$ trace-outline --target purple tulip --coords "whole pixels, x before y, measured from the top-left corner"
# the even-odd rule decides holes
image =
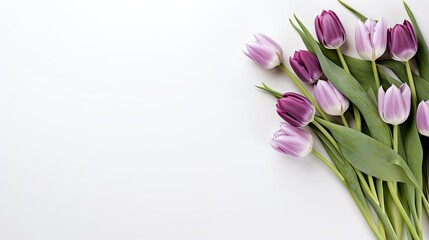
[[[308,155],[312,151],[313,143],[313,139],[312,135],[305,131],[299,128],[290,125],[285,123],[281,124],[281,129],[274,134],[274,138],[271,140],[271,144],[274,149],[282,153],[295,157],[304,157]]]
[[[418,46],[416,34],[412,25],[408,20],[404,20],[403,24],[397,24],[392,28],[388,30],[388,45],[391,57],[395,60],[400,61],[408,61],[416,54]]]
[[[416,118],[417,128],[420,134],[429,137],[429,101],[423,101],[418,105]]]
[[[317,82],[323,75],[323,73],[319,62],[316,56],[310,52],[305,50],[301,50],[299,51],[295,51],[294,56],[289,58],[290,64],[293,69],[300,79],[306,83],[313,84]]]
[[[411,92],[409,86],[406,84],[402,84],[399,88],[392,84],[392,86],[385,92],[382,87],[379,88],[378,93],[378,106],[379,114],[383,121],[392,125],[398,125],[404,122],[408,117],[410,112],[411,102]]]
[[[325,48],[332,49],[337,49],[345,42],[346,34],[345,30],[341,22],[338,17],[333,11],[329,10],[327,11],[323,10],[321,14],[315,18],[315,24],[316,34],[319,41]]]
[[[321,80],[317,82],[314,86],[314,92],[315,98],[318,103],[324,112],[329,115],[336,116],[340,116],[344,114],[347,110],[349,106],[349,100],[340,92],[334,87],[330,81]]]
[[[387,24],[385,18],[379,18],[381,19],[377,22],[371,19],[367,19],[364,24],[360,21],[359,21],[355,31],[356,43],[356,48],[358,53],[363,59],[371,61],[375,60],[381,56],[386,51],[387,43]]]
[[[244,54],[254,61],[256,63],[263,68],[267,69],[271,69],[278,66],[282,63],[282,55],[283,55],[281,47],[274,41],[266,35],[257,32],[254,36],[256,40],[247,44],[246,45],[246,50],[244,50]]]
[[[293,92],[289,92],[284,94],[282,98],[278,99],[276,106],[277,108],[277,112],[281,118],[291,125],[297,127],[301,127],[307,125],[314,120],[315,112],[315,107],[311,104],[309,100],[303,96]]]

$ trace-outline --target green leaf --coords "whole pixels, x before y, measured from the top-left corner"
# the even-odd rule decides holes
[[[308,42],[310,43],[318,58],[325,75],[335,86],[342,93],[359,109],[362,114],[371,133],[371,136],[388,146],[391,146],[391,134],[388,125],[383,122],[379,116],[376,106],[367,95],[365,90],[353,76],[343,69],[325,57],[317,43],[302,23],[295,17],[296,20],[305,34]]]
[[[345,3],[340,0],[339,1],[339,3],[347,9],[357,17],[363,22],[365,22],[367,19],[367,17],[366,17],[362,14]]]
[[[367,205],[366,198],[373,208],[384,227],[384,228],[389,239],[396,240],[397,238],[392,224],[387,216],[380,207],[376,201],[375,202],[370,193],[365,191],[363,192],[361,187],[356,173],[354,169],[343,157],[323,134],[317,128],[313,126],[312,128],[318,137],[332,161],[337,168],[339,172],[343,175],[346,180],[348,187],[349,191],[362,213],[363,214],[367,214],[370,216],[371,214]]]
[[[349,161],[354,167],[367,174],[378,178],[385,181],[396,181],[410,184],[421,190],[421,188],[416,178],[400,155],[384,144],[364,134],[353,129],[345,127],[317,118],[317,122],[329,129],[338,143],[345,159]]]
[[[418,43],[418,50],[415,56],[419,71],[421,77],[427,81],[429,81],[429,51],[421,31],[413,14],[408,6],[404,1],[403,3],[407,13],[411,21],[416,32]]]

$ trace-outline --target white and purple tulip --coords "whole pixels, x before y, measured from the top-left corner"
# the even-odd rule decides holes
[[[293,92],[289,92],[284,94],[282,98],[278,99],[276,106],[277,108],[277,112],[281,118],[291,125],[297,127],[302,127],[307,125],[314,120],[315,112],[315,108],[308,99],[301,95]]]
[[[282,63],[282,59],[283,53],[281,47],[272,39],[265,35],[257,32],[254,36],[257,41],[250,42],[246,44],[246,49],[242,52],[251,59],[257,64],[263,68],[267,69],[271,69],[276,67]]]
[[[313,145],[313,139],[312,135],[305,131],[297,127],[295,127],[286,123],[281,124],[281,129],[274,134],[274,138],[270,141],[273,148],[279,152],[295,157],[304,157],[308,155],[312,151]]]
[[[408,117],[410,113],[411,103],[411,92],[409,86],[406,84],[402,84],[399,88],[392,84],[392,86],[385,92],[382,87],[379,88],[378,93],[378,108],[379,114],[383,121],[392,125],[398,125],[404,122]]]
[[[387,45],[387,24],[385,19],[381,17],[378,22],[371,19],[367,19],[364,23],[359,21],[356,27],[355,33],[356,47],[358,54],[364,59],[369,61],[373,61],[380,57],[386,51]]]
[[[345,41],[346,37],[346,33],[344,28],[342,24],[337,15],[333,11],[329,10],[327,11],[323,10],[321,14],[315,18],[315,24],[316,34],[319,41],[325,48],[332,49],[338,49]]]
[[[315,98],[317,102],[325,113],[329,115],[336,116],[341,116],[346,112],[349,107],[349,100],[340,92],[334,87],[330,81],[319,80],[314,86],[314,92]]]
[[[429,101],[423,101],[418,105],[416,118],[417,128],[420,134],[425,136],[429,137]]]
[[[312,53],[308,51],[304,50],[295,51],[294,56],[289,58],[290,65],[298,76],[302,81],[308,84],[315,84],[321,77],[322,79],[323,73],[320,64],[316,56]]]
[[[388,46],[390,53],[391,57],[395,60],[400,61],[407,61],[411,59],[415,55],[417,51],[418,45],[416,34],[414,29],[412,25],[408,20],[404,20],[403,24],[397,24],[392,28],[388,29]]]

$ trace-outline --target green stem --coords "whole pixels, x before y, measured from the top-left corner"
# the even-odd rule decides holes
[[[349,127],[348,123],[343,113],[341,116],[340,114],[341,121],[342,119],[343,124],[345,127]]]
[[[320,124],[316,121],[313,121],[312,124],[318,128],[321,132],[326,137],[339,153],[341,153],[340,148],[337,142],[336,141],[328,131]]]
[[[343,183],[345,183],[345,180],[341,173],[337,170],[333,164],[329,162],[326,158],[321,155],[321,154],[314,150],[312,150],[312,153],[322,161],[326,166],[332,170]]]
[[[384,192],[383,185],[383,181],[380,179],[376,179],[377,194],[379,202],[379,204],[381,209],[384,214],[386,213],[385,207]],[[385,231],[383,226],[379,220],[379,228],[382,235],[385,236]]]
[[[414,81],[412,73],[410,66],[409,61],[406,61],[405,64],[408,78],[411,91],[411,92],[413,103],[416,103],[417,101],[417,96]]]
[[[381,85],[380,86],[380,81],[378,72],[375,60],[373,60],[371,61],[373,73],[375,80],[376,86],[376,90],[378,90],[379,89]]]
[[[357,131],[361,132],[362,128],[361,117],[360,113],[358,109],[354,104],[353,107],[353,108],[355,120],[355,127]]]
[[[408,228],[410,232],[414,239],[420,239],[419,235],[415,229],[411,221],[400,200],[397,195],[396,184],[395,182],[387,182],[388,188],[391,194],[393,200],[398,209]],[[398,125],[393,125],[393,149],[397,154],[399,150],[398,144],[399,140],[398,136],[399,130],[399,129]]]
[[[355,171],[357,174],[362,186],[365,190],[366,191],[370,194],[374,201],[379,205],[379,202],[376,194],[374,195],[369,186],[367,182],[366,181],[365,177],[363,176],[362,172],[355,168]]]
[[[282,94],[279,92],[272,89],[266,85],[267,84],[262,83],[262,86],[254,86],[257,88],[263,90],[267,92],[278,99],[282,97]]]
[[[371,190],[372,196],[373,194],[374,198],[377,198],[377,194],[375,185],[373,177],[369,175],[367,175],[369,186]]]
[[[361,118],[360,113],[356,106],[354,105],[353,104],[354,118],[355,118],[356,130],[361,131]],[[350,74],[352,74],[351,73],[348,66],[340,49],[341,48],[337,48],[336,51],[342,65],[345,70]]]
[[[324,120],[329,121],[329,119],[314,98],[303,85],[291,72],[287,67],[282,64],[280,64],[279,67],[283,72],[285,72],[294,83],[304,95],[314,106]]]
[[[398,209],[408,228],[411,234],[415,240],[419,240],[421,239],[415,229],[403,206],[400,201],[400,200],[397,195],[397,193],[395,189],[395,183],[393,182],[387,182],[388,188],[391,194],[393,200]]]
[[[393,149],[397,154],[399,149],[398,144],[398,137],[399,129],[398,125],[393,125]]]
[[[341,51],[338,47],[336,50],[337,53],[341,63],[344,69],[349,73],[350,73],[350,71],[347,64]]]

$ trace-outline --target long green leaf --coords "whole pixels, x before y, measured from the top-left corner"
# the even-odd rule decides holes
[[[410,184],[417,188],[421,191],[421,188],[416,178],[406,163],[400,155],[384,144],[362,133],[350,128],[345,127],[317,118],[317,121],[325,127],[329,129],[337,141],[344,156],[353,166],[365,173],[385,181],[396,181]]]
[[[403,3],[407,13],[411,21],[416,32],[418,43],[418,50],[415,56],[419,71],[421,77],[427,81],[429,81],[429,51],[421,31],[413,14],[408,6],[404,1]]]
[[[342,1],[340,0],[338,0],[338,2],[352,13],[357,17],[363,22],[365,22],[367,19],[367,17],[365,16]]]
[[[315,127],[312,127],[314,131],[319,138],[326,151],[330,157],[334,164],[340,172],[345,178],[348,185],[349,191],[362,213],[371,215],[369,209],[367,205],[366,198],[373,208],[384,227],[384,228],[389,239],[396,240],[397,238],[393,226],[388,217],[374,200],[369,192],[363,192],[361,187],[356,173],[354,169],[343,157],[322,133]]]
[[[378,111],[374,103],[369,98],[365,90],[353,76],[343,69],[325,57],[317,43],[305,27],[296,16],[296,20],[305,34],[307,39],[315,51],[325,75],[335,86],[342,93],[359,109],[367,124],[372,136],[373,137],[387,146],[391,146],[391,135],[389,127],[383,122],[379,116]]]

